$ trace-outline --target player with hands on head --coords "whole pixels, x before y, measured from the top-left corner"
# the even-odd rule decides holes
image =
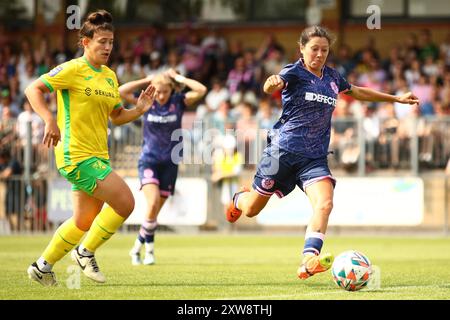
[[[194,106],[206,93],[207,89],[204,85],[197,81],[180,75],[172,68],[162,73],[124,84],[119,89],[121,95],[130,103],[136,103],[133,92],[138,89],[151,83],[156,89],[155,100],[143,117],[143,136],[142,151],[138,163],[139,179],[147,204],[145,217],[133,247],[130,252],[132,265],[151,265],[155,263],[154,248],[155,234],[157,227],[157,218],[161,209],[169,196],[173,195],[178,172],[178,165],[181,160],[181,151],[177,147],[183,142],[171,140],[175,132],[181,129],[181,123],[184,111],[188,107]],[[141,249],[145,245],[145,257],[141,260]],[[187,92],[180,91],[180,86],[189,88]]]

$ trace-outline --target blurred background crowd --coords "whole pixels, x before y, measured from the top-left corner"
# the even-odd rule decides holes
[[[364,134],[369,150],[368,168],[400,168],[402,159],[409,159],[409,141],[414,133],[420,137],[420,162],[431,167],[443,168],[450,151],[444,141],[449,141],[447,123],[435,121],[450,115],[450,32],[445,42],[435,44],[431,30],[423,29],[418,34],[411,33],[390,50],[387,58],[382,58],[374,39],[369,37],[366,46],[353,50],[345,43],[333,48],[327,63],[336,69],[351,83],[399,95],[408,91],[414,92],[421,101],[420,107],[393,103],[362,103],[344,95],[340,95],[334,113],[335,122],[331,147],[336,153],[343,165],[355,162],[359,154],[356,142],[357,130],[354,119],[362,119]],[[262,92],[262,84],[269,75],[278,73],[284,65],[296,61],[298,57],[286,56],[286,50],[272,33],[257,47],[247,47],[240,41],[229,42],[213,28],[208,35],[202,36],[188,28],[171,43],[154,28],[133,40],[121,41],[117,39],[109,65],[116,73],[121,84],[172,68],[207,85],[209,90],[203,101],[193,111],[197,119],[210,119],[212,126],[223,131],[225,127],[245,130],[247,134],[242,139],[250,140],[257,138],[256,129],[270,129],[281,113],[280,91],[269,97]],[[34,46],[29,39],[14,39],[0,44],[0,138],[2,149],[8,149],[20,163],[23,158],[22,148],[26,143],[26,123],[32,121],[33,170],[47,170],[47,151],[40,145],[44,128],[44,122],[34,113],[24,95],[24,90],[28,84],[57,65],[83,54],[80,50],[73,52],[61,38],[59,46],[51,47],[46,37],[42,37]],[[48,100],[53,111],[57,110],[55,94],[48,94]]]
[[[281,92],[276,92],[270,96],[263,93],[262,86],[267,76],[278,73],[286,65],[299,59],[298,45],[285,35],[294,33],[297,38],[304,27],[304,10],[297,10],[301,15],[270,29],[270,22],[288,16],[295,1],[283,1],[286,11],[275,13],[272,2],[265,0],[260,13],[257,0],[232,2],[222,1],[221,5],[252,4],[243,11],[237,6],[235,12],[248,12],[240,23],[243,35],[226,24],[214,23],[198,28],[187,22],[182,9],[170,16],[179,19],[176,29],[148,23],[135,28],[128,24],[117,27],[114,48],[109,65],[116,73],[120,84],[173,68],[183,75],[197,80],[208,86],[208,92],[198,105],[184,114],[183,126],[190,134],[184,143],[191,143],[190,148],[186,148],[185,157],[194,156],[179,168],[182,175],[201,176],[214,182],[230,176],[234,185],[240,183],[235,178],[252,174],[265,142],[267,132],[281,115]],[[398,95],[411,91],[420,98],[420,105],[412,106],[393,103],[369,103],[357,101],[346,95],[340,95],[334,111],[331,142],[330,167],[336,175],[418,175],[427,172],[450,173],[448,162],[450,155],[450,33],[435,40],[434,34],[443,28],[431,22],[407,30],[413,25],[404,19],[414,13],[405,13],[399,17],[406,29],[393,24],[381,31],[369,31],[365,25],[365,7],[359,4],[365,1],[321,1],[340,7],[340,11],[331,6],[324,14],[332,26],[331,31],[339,36],[328,57],[328,64],[338,70],[350,83]],[[51,152],[41,144],[44,128],[44,122],[34,113],[24,95],[24,89],[33,81],[56,66],[84,54],[75,45],[76,30],[65,31],[66,12],[62,9],[74,1],[43,1],[36,1],[39,15],[38,33],[14,31],[14,18],[0,25],[0,181],[0,199],[5,199],[4,206],[0,205],[0,228],[5,212],[15,229],[21,212],[33,212],[32,220],[46,220],[48,178],[57,176]],[[113,167],[125,176],[135,177],[142,138],[140,120],[121,127],[111,127],[109,132],[110,154]],[[204,140],[206,129],[215,129],[214,145],[209,149]],[[45,96],[52,111],[56,113],[56,97],[54,93]],[[174,4],[169,0],[164,12],[172,12],[187,1]],[[97,1],[107,7],[114,3],[126,3],[131,8],[135,1]],[[54,5],[58,14],[47,27],[46,19]],[[212,162],[205,164],[202,155],[207,149],[212,151]],[[439,3],[434,0],[430,9],[410,5],[409,10],[432,10]],[[222,195],[223,204],[229,199],[230,192],[225,190]],[[404,8],[398,0],[389,9]],[[448,14],[444,14],[442,25],[448,27]],[[360,23],[356,28],[347,22],[352,19]],[[264,23],[259,26],[257,20],[259,13]],[[292,20],[303,19],[301,23],[292,24]],[[307,8],[306,1],[297,1]],[[389,35],[390,43],[382,40]],[[96,1],[79,1],[91,4]],[[215,1],[205,1],[211,6]],[[392,42],[396,35],[403,35]]]

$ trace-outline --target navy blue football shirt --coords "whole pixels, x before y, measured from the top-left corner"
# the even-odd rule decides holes
[[[322,77],[320,78],[306,69],[302,60],[300,60],[295,63],[285,66],[279,74],[285,83],[285,87],[282,91],[282,102],[283,108],[282,115],[269,134],[272,144],[280,148],[303,156],[309,158],[319,158],[327,155],[330,140],[331,124],[331,117],[336,104],[338,93],[350,90],[351,86],[337,71],[325,65],[322,70]]]
[[[155,100],[152,107],[143,115],[143,142],[140,160],[145,162],[156,163],[171,161],[171,157],[172,149],[178,144],[183,142],[181,141],[172,141],[171,139],[172,133],[176,130],[181,128],[182,117],[186,106],[184,102],[185,97],[185,93],[173,93],[166,104],[161,105]]]

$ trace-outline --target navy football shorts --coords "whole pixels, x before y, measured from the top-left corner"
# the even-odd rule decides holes
[[[328,166],[327,157],[315,159],[311,159],[300,156],[281,149],[276,149],[268,145],[264,151],[254,178],[253,185],[253,189],[261,195],[269,197],[274,193],[280,198],[286,196],[294,189],[296,185],[303,191],[312,184],[323,179],[330,179],[335,187],[336,181],[332,176],[331,172]]]
[[[153,163],[142,161],[138,161],[138,167],[139,177],[141,185],[141,190],[144,185],[149,184],[155,184],[159,186],[160,192],[161,197],[167,197],[174,194],[174,190],[178,172],[178,165],[171,162],[157,163]]]

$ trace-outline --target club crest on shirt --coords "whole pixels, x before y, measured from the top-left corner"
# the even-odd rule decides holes
[[[114,83],[112,79],[110,78],[105,78],[105,79],[109,85],[113,88],[114,88]]]
[[[263,179],[262,182],[262,187],[268,190],[271,189],[274,185],[274,180],[272,179]]]
[[[334,83],[336,82],[330,82],[330,85],[332,89],[335,93],[336,94],[340,93],[339,92],[339,90],[336,84]]]
[[[62,66],[58,66],[54,68],[50,71],[49,71],[48,75],[51,77],[53,77],[59,73],[59,72],[63,70]]]

